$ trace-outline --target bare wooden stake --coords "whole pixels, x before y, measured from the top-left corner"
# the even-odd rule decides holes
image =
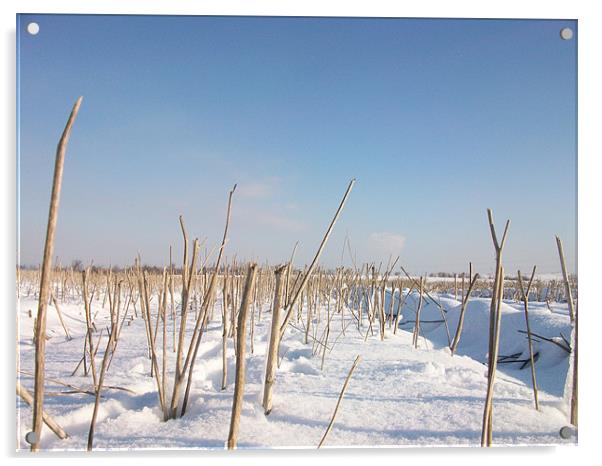
[[[62,315],[61,311],[55,296],[53,292],[52,297],[52,299],[53,303],[58,315],[59,319],[60,322],[65,332],[65,333],[67,340],[71,340],[72,338],[64,321]]]
[[[453,355],[455,352],[459,343],[463,327],[464,320],[466,307],[472,290],[479,276],[478,274],[475,274],[469,285],[466,295],[463,298],[461,310],[459,318],[458,324],[452,345],[450,347],[451,354]]]
[[[248,268],[247,276],[238,317],[237,336],[237,347],[235,383],[230,427],[227,445],[229,449],[235,449],[237,444],[238,438],[241,411],[243,402],[246,364],[245,358],[246,346],[246,326],[247,316],[252,294],[257,266],[253,262]]]
[[[570,421],[573,426],[578,427],[578,311],[576,308],[575,317],[574,333],[573,352],[573,374],[571,398],[570,415]]]
[[[46,236],[40,281],[40,287],[37,318],[35,332],[36,336],[35,353],[35,375],[33,413],[33,431],[35,435],[35,440],[31,447],[32,452],[39,451],[39,445],[43,424],[45,359],[46,327],[47,306],[49,299],[51,280],[53,250],[57,222],[65,154],[73,125],[83,98],[79,97],[74,105],[57,147],[52,190],[50,203]]]
[[[416,349],[418,346],[418,342],[420,331],[420,315],[423,303],[423,297],[424,279],[421,275],[419,285],[419,302],[417,310],[413,335],[413,345]]]
[[[279,345],[280,311],[282,300],[282,291],[283,285],[282,280],[282,276],[286,269],[290,268],[290,262],[288,266],[285,265],[278,268],[275,272],[276,281],[274,299],[272,310],[272,320],[270,337],[267,360],[263,400],[262,404],[264,409],[265,415],[269,415],[272,409],[272,396],[277,366],[278,350]]]
[[[483,417],[481,446],[491,446],[492,440],[492,416],[493,392],[497,362],[497,354],[499,346],[499,335],[501,319],[501,303],[503,296],[503,280],[502,255],[503,249],[507,236],[510,220],[507,220],[501,241],[498,241],[491,209],[487,209],[488,220],[496,257],[496,268],[493,291],[490,309],[489,344],[488,359],[488,381],[486,398]]]
[[[112,323],[108,342],[103,356],[100,374],[97,387],[95,389],[95,402],[88,436],[87,451],[92,451],[95,425],[100,401],[101,392],[108,361],[110,360],[108,358],[117,333],[117,322]]]
[[[524,305],[525,316],[528,340],[528,344],[530,357],[531,373],[535,407],[539,411],[538,394],[537,384],[536,380],[535,365],[532,342],[532,338],[528,315],[528,298],[536,270],[536,266],[534,266],[525,292],[522,277],[520,271],[518,271],[518,281]]]

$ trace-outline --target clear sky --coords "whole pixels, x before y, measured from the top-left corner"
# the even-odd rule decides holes
[[[99,264],[130,264],[139,251],[145,264],[165,264],[172,244],[176,262],[182,261],[178,215],[183,214],[191,237],[206,238],[209,249],[221,240],[228,190],[237,182],[227,255],[276,263],[287,259],[296,240],[300,242],[296,264],[310,261],[351,177],[358,180],[322,259],[325,266],[339,266],[346,234],[359,262],[386,262],[392,253],[413,273],[466,270],[469,260],[481,274],[492,272],[494,256],[485,210],[490,207],[500,231],[507,217],[511,222],[504,261],[508,273],[537,266],[542,273],[560,271],[554,235],[562,236],[570,270],[576,265],[576,91],[577,23],[569,20],[462,20],[21,15],[18,20],[20,258],[23,265],[41,262],[56,144],[76,97],[84,96],[66,158],[55,251],[64,265],[77,258]],[[35,37],[26,32],[27,23],[37,21],[41,29]],[[573,40],[561,40],[559,30],[572,27]],[[347,252],[342,262],[351,265]]]

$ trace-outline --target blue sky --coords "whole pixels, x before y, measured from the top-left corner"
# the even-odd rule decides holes
[[[182,259],[178,214],[184,215],[190,235],[206,238],[209,249],[221,239],[228,191],[237,182],[227,256],[275,263],[286,259],[298,239],[298,264],[310,261],[351,177],[358,180],[322,259],[325,266],[339,266],[346,234],[359,261],[386,262],[392,253],[412,272],[464,271],[471,260],[479,273],[493,270],[493,252],[485,211],[492,207],[499,230],[507,218],[512,219],[504,260],[507,271],[528,270],[535,264],[542,273],[559,271],[554,235],[562,236],[570,269],[575,267],[576,215],[576,21],[265,18],[23,15],[18,20],[20,228],[21,264],[38,264],[42,255],[55,147],[72,104],[79,95],[85,96],[67,153],[55,253],[64,264],[76,258],[101,264],[129,264],[139,251],[145,263],[166,264],[170,244],[178,262]],[[40,23],[40,33],[30,37],[24,28],[31,20]],[[575,33],[573,40],[562,41],[558,31],[568,25]]]

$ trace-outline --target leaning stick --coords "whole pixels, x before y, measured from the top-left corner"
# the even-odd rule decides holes
[[[401,313],[406,300],[410,295],[414,289],[414,284],[411,285],[411,287],[406,295],[402,298],[403,290],[403,284],[404,283],[400,284],[400,298],[394,323],[394,333],[395,335],[398,327],[399,317]]]
[[[42,415],[44,423],[50,428],[52,432],[56,434],[59,439],[64,439],[68,438],[68,434],[64,431],[60,425],[50,417],[46,411],[43,411]],[[16,390],[16,394],[22,398],[27,405],[32,406],[33,402],[33,396],[29,393],[25,387],[23,387],[19,381],[17,381]]]
[[[149,301],[148,282],[146,271],[143,269],[143,283],[144,303],[143,310],[146,314],[146,326],[149,340],[151,355],[151,367],[153,371],[157,386],[159,399],[165,422],[168,418],[168,413],[163,389],[163,385],[160,379],[160,375],[158,367],[158,360],[155,348],[154,340],[152,334],[152,327],[150,307]],[[160,315],[156,317],[159,319]]]
[[[108,356],[110,352],[117,333],[117,322],[113,322],[111,326],[111,331],[103,357],[102,362],[101,369],[97,386],[95,390],[95,402],[88,436],[87,451],[92,451],[95,424],[98,412],[102,387],[107,366],[109,360]],[[111,301],[111,308],[113,304]]]
[[[182,403],[181,416],[185,413],[191,387],[195,361],[200,345],[202,331],[208,312],[209,305],[213,305],[213,298],[217,281],[217,277],[223,254],[224,248],[227,242],[227,237],[231,215],[232,198],[237,186],[236,183],[229,193],[228,200],[225,226],[221,244],[215,265],[215,269],[208,288],[204,295],[200,313],[198,314],[184,365],[181,372],[176,372],[176,376],[174,382],[174,388],[171,407],[172,411],[171,416],[175,419],[177,412],[178,398],[187,368],[189,373],[186,389]]]
[[[538,394],[537,384],[536,380],[535,365],[532,342],[532,335],[531,333],[528,315],[528,298],[535,273],[536,269],[536,265],[533,268],[532,274],[529,280],[526,291],[523,285],[522,277],[520,271],[518,271],[518,281],[524,304],[525,316],[528,340],[528,344],[530,356],[531,369],[532,383],[534,395],[535,408],[539,411]]]
[[[53,250],[57,222],[65,154],[74,121],[78,113],[83,97],[79,97],[74,105],[57,147],[52,190],[49,211],[43,259],[40,280],[40,288],[35,333],[36,337],[35,350],[35,375],[33,413],[33,423],[34,441],[31,445],[31,452],[39,451],[39,444],[43,423],[44,385],[45,361],[46,326],[47,306],[49,299],[51,280]]]
[[[474,276],[470,282],[466,295],[463,294],[463,298],[461,310],[459,318],[458,324],[452,345],[451,344],[450,349],[452,356],[455,352],[459,343],[463,327],[464,320],[467,303],[470,296],[472,290],[479,276],[477,272]]]
[[[575,318],[574,305],[571,290],[570,283],[568,277],[565,260],[564,256],[562,243],[559,237],[556,235],[556,239],[561,265],[562,271],[565,287],[567,297],[567,301],[569,309],[570,321],[574,322]]]
[[[355,369],[359,363],[361,358],[359,354],[355,360],[348,374],[341,391],[331,419],[327,428],[317,448],[319,449],[324,443],[327,436],[332,429],[337,413],[346,390],[350,379]]]
[[[72,338],[64,321],[58,303],[54,294],[53,292],[52,294],[52,299],[53,303],[58,315],[61,324],[65,332],[67,340],[71,340]]]
[[[238,317],[237,336],[236,368],[234,393],[232,411],[229,434],[227,445],[229,449],[235,449],[237,444],[241,412],[243,401],[246,363],[245,365],[246,335],[246,324],[248,311],[251,300],[257,267],[253,262],[248,268],[248,272]]]
[[[285,287],[285,305],[287,305],[290,298],[290,292],[291,290],[289,289],[290,273],[293,267],[293,264],[295,255],[299,242],[300,241],[297,241],[294,246],[289,262],[289,266],[287,271]]]
[[[323,250],[327,242],[335,224],[339,217],[349,195],[355,183],[355,179],[352,179],[349,184],[347,189],[335,214],[325,234],[313,260],[304,276],[302,281],[293,298],[287,305],[287,312],[283,320],[283,322],[280,328],[280,339],[282,339],[287,325],[292,315],[293,310],[296,303],[304,289],[311,275],[317,264]]]
[[[451,338],[448,324],[446,316],[446,311],[441,304],[437,301],[429,294],[428,290],[424,289],[423,291],[426,297],[428,297],[439,309],[443,319],[445,327],[448,340],[448,345],[451,345]],[[414,283],[414,285],[418,287],[418,282],[409,275],[402,265],[400,265],[401,270],[402,270],[408,279]]]
[[[574,332],[574,340],[573,347],[574,345],[573,362],[572,387],[570,405],[570,423],[576,427],[578,426],[578,309],[575,313]]]

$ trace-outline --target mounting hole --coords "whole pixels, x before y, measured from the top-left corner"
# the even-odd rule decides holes
[[[26,442],[32,445],[37,442],[37,434],[33,431],[31,431],[27,433],[25,437]]]
[[[572,437],[573,433],[573,429],[572,428],[568,426],[565,426],[561,428],[559,432],[560,437],[564,439],[568,439]]]
[[[568,40],[572,39],[573,35],[573,31],[571,28],[567,27],[560,29],[560,37],[564,40]]]
[[[32,22],[27,25],[27,32],[31,35],[37,35],[39,32],[39,24],[35,22]]]

